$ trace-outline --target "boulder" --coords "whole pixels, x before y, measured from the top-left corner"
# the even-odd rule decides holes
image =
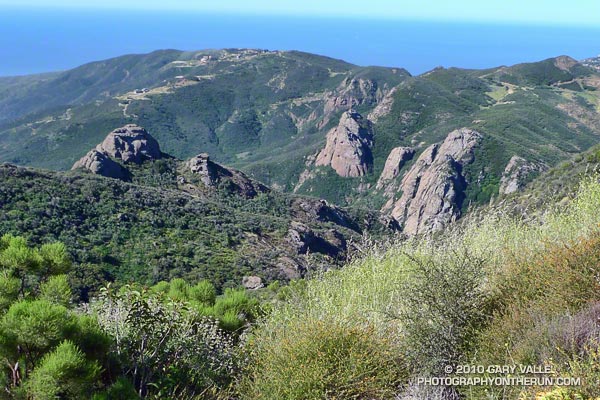
[[[211,162],[208,153],[202,153],[192,158],[188,162],[188,166],[191,172],[199,176],[203,184],[207,186],[212,186],[216,184],[218,179],[218,173],[216,164]]]
[[[264,287],[263,283],[261,278],[257,276],[244,276],[242,279],[242,284],[246,289],[251,290],[255,290]]]
[[[158,143],[145,129],[137,125],[129,124],[111,131],[104,140],[73,165],[72,169],[84,168],[95,174],[118,179],[127,180],[131,175],[128,169],[117,162],[119,160],[125,163],[133,163],[140,164],[146,160],[160,159],[162,156]]]
[[[221,183],[228,184],[228,189],[247,198],[252,198],[256,196],[260,193],[264,193],[269,192],[269,188],[262,184],[250,178],[240,171],[226,167],[212,161],[207,153],[202,153],[187,161],[187,165],[191,173],[199,177],[202,183],[208,187],[214,187]]]
[[[109,133],[102,143],[98,145],[97,150],[113,158],[122,160],[126,163],[131,162],[139,164],[146,160],[156,159],[160,159],[162,155],[157,141],[143,128],[134,124],[128,124]]]
[[[128,179],[129,175],[129,171],[118,163],[111,159],[110,157],[96,149],[90,151],[73,165],[72,169],[84,168],[95,174],[122,180]]]

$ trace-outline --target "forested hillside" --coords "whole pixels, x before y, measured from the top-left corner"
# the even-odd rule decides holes
[[[219,290],[239,286],[245,277],[254,277],[264,283],[296,279],[320,270],[339,266],[356,250],[354,243],[360,243],[364,235],[394,234],[394,225],[387,225],[379,213],[361,209],[343,209],[322,200],[277,192],[233,169],[219,165],[202,154],[185,162],[161,152],[158,144],[143,128],[129,125],[109,134],[103,143],[120,143],[110,155],[99,145],[74,166],[81,167],[69,172],[53,172],[19,167],[8,164],[0,165],[0,205],[0,232],[24,236],[32,243],[41,244],[57,240],[67,245],[76,263],[71,275],[81,299],[86,299],[106,282],[153,284],[162,280],[185,278],[193,282],[208,278]],[[137,151],[127,154],[128,145]]]

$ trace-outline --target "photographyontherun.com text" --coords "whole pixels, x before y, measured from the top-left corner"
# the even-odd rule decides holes
[[[413,383],[417,385],[438,386],[581,386],[581,377],[564,377],[558,376],[551,366],[523,365],[460,365],[454,366],[448,365],[444,367],[444,371],[448,376],[437,376],[417,377],[413,379]]]

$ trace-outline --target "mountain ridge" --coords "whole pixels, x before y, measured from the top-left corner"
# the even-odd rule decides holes
[[[0,160],[20,164],[66,169],[102,140],[107,131],[132,123],[149,129],[168,153],[180,158],[189,158],[201,152],[210,154],[210,160],[227,164],[274,189],[322,198],[336,204],[357,206],[389,213],[389,205],[400,200],[407,188],[400,183],[429,146],[442,144],[453,131],[464,129],[475,131],[482,137],[469,162],[460,167],[460,186],[450,205],[456,217],[471,204],[485,204],[508,187],[518,190],[529,180],[534,179],[540,168],[548,168],[600,142],[600,72],[594,68],[593,58],[580,62],[564,55],[538,62],[478,70],[440,67],[415,77],[400,68],[360,67],[338,60],[306,53],[240,49],[189,52],[168,50],[92,63],[60,75],[58,87],[70,88],[65,95],[80,100],[102,89],[105,98],[22,116],[15,122],[0,122]],[[412,155],[391,175],[384,169],[389,158],[397,148],[411,149]],[[102,73],[91,89],[77,89],[76,80],[92,79]],[[357,115],[349,120],[345,115]]]

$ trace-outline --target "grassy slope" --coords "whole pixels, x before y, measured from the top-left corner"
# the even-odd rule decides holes
[[[243,390],[269,396],[265,389],[292,392],[296,386],[285,380],[283,373],[275,373],[269,368],[276,363],[282,372],[292,367],[276,356],[282,351],[289,355],[289,364],[300,352],[311,354],[312,346],[289,350],[288,333],[307,321],[329,321],[332,327],[345,326],[348,332],[368,326],[375,329],[373,343],[385,337],[396,343],[379,344],[403,361],[396,364],[398,374],[406,368],[416,376],[444,375],[443,366],[470,363],[488,365],[519,364],[543,365],[550,363],[561,376],[585,376],[587,380],[581,388],[566,389],[572,395],[579,391],[585,398],[598,396],[597,348],[598,330],[585,328],[596,318],[590,308],[600,301],[596,278],[599,272],[597,261],[600,256],[598,241],[600,186],[597,181],[587,180],[575,199],[562,207],[549,210],[542,218],[526,222],[504,215],[490,215],[485,219],[438,237],[392,245],[386,249],[374,249],[372,254],[337,271],[332,271],[293,290],[286,301],[278,305],[268,319],[256,330],[252,348],[259,365],[249,368],[249,377]],[[520,391],[530,394],[555,388],[517,387],[489,388],[485,398],[517,398]],[[478,399],[485,395],[477,388],[460,388],[466,398]],[[323,366],[317,357],[303,361],[309,370]],[[331,343],[328,348],[318,350],[326,354],[338,352],[337,344]],[[424,398],[435,394],[419,392]],[[290,394],[289,399],[301,398]]]

